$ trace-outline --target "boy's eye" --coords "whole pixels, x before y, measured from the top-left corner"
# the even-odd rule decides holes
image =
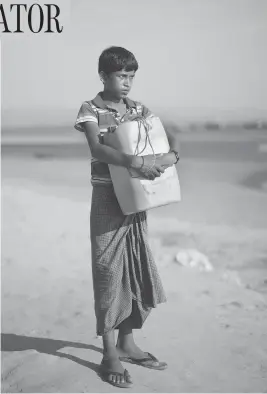
[[[119,75],[119,78],[121,79],[125,79],[128,77],[125,75]],[[129,77],[132,81],[134,78],[134,76],[129,76]]]

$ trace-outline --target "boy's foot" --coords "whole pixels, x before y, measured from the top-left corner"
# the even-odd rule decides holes
[[[150,353],[144,352],[134,344],[131,344],[131,346],[124,346],[122,347],[119,342],[116,347],[121,361],[124,361],[136,364],[147,368],[159,370],[165,370],[167,367],[167,363],[163,362],[161,362],[154,356]]]
[[[142,359],[146,357],[147,357],[147,353],[143,352],[135,343],[127,344],[122,345],[118,340],[118,342],[116,347],[119,357],[129,357],[137,359]]]
[[[132,380],[130,375],[127,370],[125,370],[121,363],[118,356],[114,356],[104,355],[104,356],[101,363],[101,369],[102,375],[106,381],[116,386],[117,387],[125,388],[132,387]]]

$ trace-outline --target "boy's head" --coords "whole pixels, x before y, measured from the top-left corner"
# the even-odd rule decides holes
[[[132,53],[125,49],[121,47],[117,47],[113,46],[103,51],[99,59],[98,70],[101,80],[104,84],[104,89],[110,92],[115,97],[119,99],[126,97],[129,92],[131,88],[135,73],[138,69],[138,65],[137,61]]]

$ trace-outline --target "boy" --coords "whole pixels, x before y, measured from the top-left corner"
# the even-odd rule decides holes
[[[132,380],[127,370],[123,368],[121,361],[128,361],[149,368],[162,370],[166,368],[167,364],[159,361],[149,353],[143,352],[134,342],[132,330],[141,328],[150,311],[158,304],[166,301],[161,282],[147,241],[147,229],[146,212],[124,216],[117,201],[112,184],[108,164],[134,168],[147,178],[153,180],[164,172],[165,168],[178,162],[177,143],[173,136],[168,136],[172,150],[168,154],[158,155],[156,159],[151,154],[142,157],[127,155],[103,144],[103,134],[122,122],[138,115],[146,118],[152,115],[150,111],[140,103],[130,100],[127,96],[130,91],[138,66],[136,59],[132,53],[121,47],[112,47],[103,51],[100,57],[98,70],[100,78],[104,85],[104,89],[91,101],[84,102],[79,111],[75,125],[76,129],[85,133],[90,149],[92,157],[91,168],[91,180],[93,187],[90,219],[93,281],[97,327],[97,335],[103,336],[103,359],[101,364],[102,376],[110,383],[118,387],[124,388],[131,387]],[[119,329],[116,345],[114,330]]]

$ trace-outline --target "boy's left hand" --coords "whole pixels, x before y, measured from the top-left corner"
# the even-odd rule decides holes
[[[174,153],[170,152],[169,153],[165,153],[163,154],[157,155],[157,159],[156,160],[157,164],[158,164],[165,168],[171,167],[175,163],[176,159]]]

